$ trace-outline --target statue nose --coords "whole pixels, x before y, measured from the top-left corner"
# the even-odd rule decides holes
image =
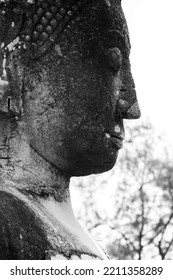
[[[140,118],[141,114],[138,101],[137,102],[137,98],[133,103],[123,100],[124,99],[119,99],[117,102],[117,111],[120,116],[124,119],[136,119]]]

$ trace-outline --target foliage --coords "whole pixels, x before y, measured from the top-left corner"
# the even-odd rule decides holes
[[[173,164],[169,157],[170,152],[168,147],[164,141],[163,137],[158,137],[150,123],[130,126],[126,128],[127,135],[125,144],[115,168],[108,173],[97,176],[92,176],[85,178],[75,179],[75,184],[78,185],[78,190],[83,195],[78,197],[82,203],[79,210],[76,209],[77,216],[85,225],[91,233],[98,240],[106,239],[108,252],[112,258],[119,259],[170,259],[173,247]]]

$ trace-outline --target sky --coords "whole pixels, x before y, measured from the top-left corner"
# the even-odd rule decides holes
[[[142,115],[142,119],[148,117],[153,124],[155,126],[162,132],[166,133],[171,141],[173,140],[173,70],[172,72],[173,62],[173,0],[122,0],[122,4],[124,12],[125,13],[129,29],[132,48],[130,57],[131,61],[132,71],[136,86],[138,98],[140,104]]]

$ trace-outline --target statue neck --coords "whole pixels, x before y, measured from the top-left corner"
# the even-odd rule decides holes
[[[60,202],[65,201],[69,194],[69,176],[65,175],[61,171],[54,167],[49,163],[30,146],[24,132],[22,132],[22,128],[18,125],[16,130],[16,124],[8,121],[4,117],[4,119],[0,121],[0,176],[1,186],[8,186],[19,189],[24,192],[31,192],[36,195],[41,197],[42,196],[46,197],[52,195],[56,201]]]
[[[78,248],[84,252],[87,252],[95,255],[102,259],[106,258],[105,254],[100,249],[86,232],[82,228],[76,219],[73,212],[69,189],[69,182],[70,178],[64,174],[59,170],[50,164],[31,147],[25,134],[22,130],[19,123],[17,127],[20,130],[13,129],[15,125],[4,120],[0,122],[0,190],[3,191],[9,192],[24,201],[29,205],[32,204],[32,209],[36,209],[35,214],[39,216],[40,211],[53,224],[55,229],[58,231],[60,226],[65,229],[63,234],[65,235],[70,244],[73,244],[74,248]],[[58,254],[55,259],[59,257]]]

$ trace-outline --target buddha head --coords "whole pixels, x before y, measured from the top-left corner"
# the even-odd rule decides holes
[[[120,0],[4,0],[0,0],[0,34],[1,54],[0,113],[13,121],[16,127],[22,127],[25,140],[32,149],[53,166],[71,176],[78,176],[104,172],[114,167],[119,150],[122,146],[124,135],[123,119],[135,119],[140,117],[140,112],[137,100],[136,93],[129,60],[130,48],[129,33]]]

